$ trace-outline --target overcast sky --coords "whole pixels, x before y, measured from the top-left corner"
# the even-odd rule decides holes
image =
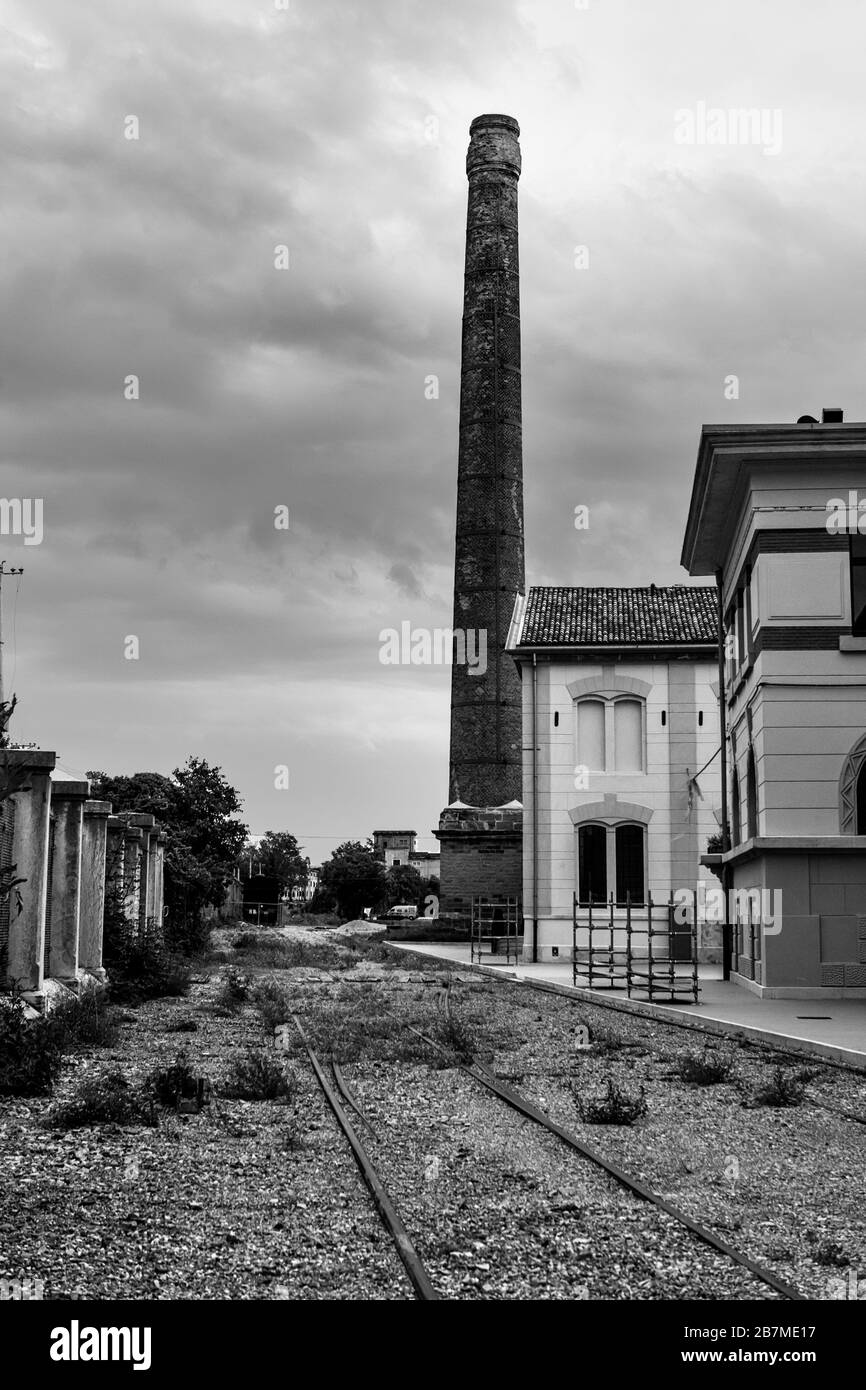
[[[448,668],[386,667],[378,661],[382,628],[450,626],[468,128],[475,114],[498,110],[519,119],[524,450],[528,582],[536,584],[674,583],[701,423],[788,420],[837,404],[854,420],[866,414],[866,100],[863,1],[648,0],[438,0],[152,0],[2,0],[0,395],[3,497],[44,498],[44,540],[0,537],[0,558],[26,569],[19,590],[7,579],[3,601],[6,683],[20,697],[13,735],[57,750],[66,771],[168,771],[194,753],[220,765],[242,794],[251,830],[291,829],[316,864],[340,841],[383,827],[415,827],[426,849],[448,791]],[[683,110],[699,116],[704,109],[759,108],[770,140],[682,144]],[[574,531],[577,504],[590,506],[590,530]],[[128,375],[140,378],[140,400],[123,398]],[[289,531],[274,528],[276,507],[290,507]],[[425,399],[425,377],[439,377],[439,399]],[[289,790],[275,789],[278,766],[289,767]],[[139,660],[125,659],[127,637],[139,638]],[[288,247],[289,269],[274,268],[279,245]],[[725,397],[728,376],[739,377],[739,399]]]

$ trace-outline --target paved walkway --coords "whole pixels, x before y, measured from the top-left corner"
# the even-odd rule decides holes
[[[692,1027],[696,1022],[713,1033],[750,1035],[785,1047],[866,1068],[866,1000],[830,1000],[762,999],[740,986],[721,979],[721,966],[699,966],[700,990],[699,1004],[651,1004],[617,995],[572,987],[571,962],[492,966],[471,964],[469,943],[390,942],[394,947],[453,961],[486,973],[524,980],[570,996]]]

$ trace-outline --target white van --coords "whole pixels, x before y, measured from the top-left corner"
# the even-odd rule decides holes
[[[418,914],[417,907],[410,904],[404,904],[402,905],[394,905],[385,913],[385,920],[413,920],[417,918]]]

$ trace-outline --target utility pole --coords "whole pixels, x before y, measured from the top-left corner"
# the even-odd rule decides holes
[[[21,576],[23,573],[23,568],[11,568],[7,569],[5,561],[0,561],[0,707],[5,702],[5,694],[3,678],[3,651],[2,628],[2,578],[8,576]]]

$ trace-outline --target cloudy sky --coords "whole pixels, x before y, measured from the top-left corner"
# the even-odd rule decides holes
[[[866,310],[864,17],[861,0],[727,0],[531,0],[285,0],[0,0],[2,216],[0,399],[3,497],[44,499],[43,543],[0,536],[0,558],[26,569],[21,585],[6,579],[3,602],[6,682],[20,697],[14,736],[56,749],[68,772],[170,770],[192,753],[219,764],[241,792],[251,830],[291,829],[317,864],[340,841],[393,825],[416,827],[426,849],[447,793],[448,669],[380,665],[382,628],[450,625],[468,123],[482,111],[512,113],[522,125],[521,255],[527,575],[530,583],[674,583],[701,422],[787,420],[835,404],[864,419]],[[770,140],[699,144],[700,111],[760,109]],[[683,111],[695,113],[695,142],[682,143]],[[590,506],[590,530],[574,531],[577,504]],[[275,767],[289,767],[289,790],[275,788]],[[425,378],[439,377],[439,399],[425,399]],[[127,377],[139,378],[139,400],[124,399]],[[274,527],[278,507],[290,508],[289,530]],[[275,247],[288,247],[288,269],[275,268]]]

